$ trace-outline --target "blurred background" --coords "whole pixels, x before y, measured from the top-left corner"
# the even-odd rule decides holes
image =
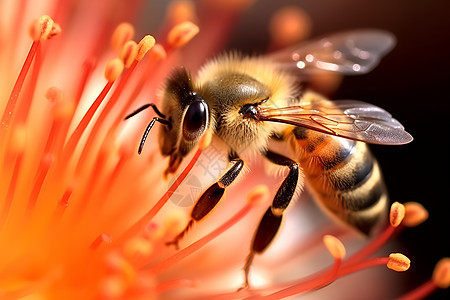
[[[391,32],[397,37],[397,45],[382,61],[374,71],[366,75],[344,78],[335,89],[325,90],[333,99],[358,99],[383,107],[398,119],[415,138],[411,144],[400,146],[373,146],[372,150],[379,159],[392,200],[401,202],[414,201],[422,203],[429,211],[430,217],[425,223],[416,228],[404,230],[398,238],[401,242],[400,251],[412,259],[412,267],[404,277],[409,286],[415,287],[429,278],[437,261],[444,256],[450,256],[450,198],[448,194],[450,183],[450,141],[446,141],[450,131],[450,99],[449,95],[450,77],[450,0],[380,0],[374,1],[346,0],[260,0],[254,2],[237,20],[230,39],[225,46],[226,49],[238,49],[244,53],[264,53],[276,47],[270,37],[270,21],[276,11],[287,5],[300,7],[306,15],[305,36],[314,37],[338,31],[361,28],[380,28]],[[161,14],[161,19],[143,19],[141,27],[146,31],[158,28],[164,14],[151,13],[153,17]],[[148,9],[163,11],[166,1],[150,1]],[[450,294],[448,290],[435,293],[430,299],[450,299]]]

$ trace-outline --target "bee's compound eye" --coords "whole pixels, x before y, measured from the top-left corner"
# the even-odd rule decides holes
[[[184,117],[183,126],[183,135],[184,139],[190,141],[194,140],[202,135],[206,128],[208,123],[209,113],[207,104],[202,100],[198,100],[191,103],[188,108]]]

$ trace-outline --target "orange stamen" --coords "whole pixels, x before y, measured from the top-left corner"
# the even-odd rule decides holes
[[[419,225],[428,219],[429,215],[428,211],[419,203],[415,202],[408,202],[404,204],[405,206],[405,217],[402,222],[402,225],[409,227],[415,227]]]
[[[389,255],[389,260],[387,263],[387,267],[392,270],[399,272],[402,272],[408,270],[410,266],[410,260],[404,255],[400,253],[393,253]]]
[[[153,48],[155,44],[155,39],[154,37],[150,35],[147,35],[139,42],[138,47],[138,52],[136,58],[138,61],[142,60],[143,58],[149,50]]]
[[[391,226],[396,227],[398,227],[402,221],[405,215],[405,209],[404,205],[399,203],[400,202],[395,202],[391,205],[390,216],[390,222]]]
[[[114,82],[117,78],[122,72],[124,68],[124,64],[123,63],[119,58],[116,58],[109,61],[106,66],[104,75],[108,82]]]
[[[134,27],[129,23],[124,22],[118,25],[113,33],[111,40],[111,44],[112,48],[119,52],[122,48],[126,42],[132,39],[135,33]]]
[[[99,246],[103,244],[110,244],[112,241],[112,237],[106,234],[100,234],[92,243],[90,246],[91,251],[92,250],[94,250],[98,249]]]
[[[183,46],[187,43],[194,37],[196,36],[199,31],[199,27],[191,22],[187,21],[174,26],[171,30],[170,30],[167,37],[167,41],[170,46],[174,48],[179,48]]]
[[[129,68],[136,58],[136,57],[138,53],[138,46],[135,42],[130,40],[125,43],[120,52],[119,56],[126,68]]]
[[[440,260],[436,265],[433,272],[432,278],[418,287],[414,289],[406,294],[397,299],[399,300],[406,300],[425,299],[429,295],[439,288],[444,289],[448,288],[450,285],[450,258],[446,257]]]
[[[433,272],[432,281],[440,288],[445,289],[449,287],[450,285],[450,258],[446,257],[440,260],[437,264]]]
[[[6,106],[1,120],[0,129],[0,141],[5,133],[11,121],[18,98],[22,89],[23,84],[32,62],[35,56],[37,50],[40,44],[39,40],[33,41],[32,45],[26,58],[21,70],[15,83]]]
[[[323,242],[332,256],[336,259],[343,259],[346,253],[345,247],[344,246],[340,240],[335,237],[331,235],[325,235],[323,238]]]

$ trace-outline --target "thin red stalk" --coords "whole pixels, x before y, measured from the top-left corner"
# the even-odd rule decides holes
[[[92,118],[102,102],[112,87],[115,81],[107,82],[107,83],[99,95],[96,99],[92,104],[70,137],[64,150],[67,159],[62,160],[65,164],[68,159],[72,154],[81,136],[87,127]]]
[[[332,267],[328,271],[324,272],[320,272],[315,275],[310,279],[305,281],[303,280],[296,284],[266,296],[260,297],[262,299],[280,299],[291,296],[300,294],[316,289],[320,288],[329,284],[335,280],[339,269],[341,265],[342,260],[336,259]]]
[[[17,157],[16,160],[13,172],[10,183],[9,184],[5,202],[3,205],[2,210],[0,216],[0,229],[1,229],[6,221],[7,218],[13,201],[14,195],[15,190],[16,192],[16,188],[19,172],[21,167],[23,155],[21,152]]]
[[[383,232],[372,241],[364,247],[349,258],[348,260],[344,261],[344,265],[347,266],[353,264],[362,260],[370,255],[380,248],[383,245],[387,242],[398,227],[394,227],[390,225]]]
[[[64,213],[66,208],[68,207],[69,199],[72,193],[72,189],[71,188],[67,188],[64,193],[60,200],[59,200],[56,208],[53,215],[53,222],[50,224],[56,224],[60,220]]]
[[[436,290],[437,288],[436,284],[430,278],[430,280],[424,283],[418,287],[407,293],[398,298],[398,300],[408,300],[423,299],[425,298]]]
[[[166,192],[154,206],[139,220],[126,231],[121,239],[125,239],[134,234],[143,228],[159,211],[169,199],[190,172],[197,161],[202,151],[201,149],[198,149],[189,163],[183,171],[175,181]]]
[[[20,72],[12,90],[10,97],[6,106],[1,120],[0,129],[0,139],[2,139],[9,125],[19,96],[25,79],[34,58],[37,50],[40,44],[40,40],[36,41],[33,41],[32,45],[30,49]]]
[[[138,61],[136,59],[127,71],[126,70],[117,85],[109,100],[104,107],[99,116],[95,122],[89,135],[79,160],[77,166],[76,174],[79,174],[81,169],[85,164],[87,158],[91,152],[91,148],[93,143],[96,138],[101,126],[104,122],[106,118],[114,107],[130,77],[137,65]]]
[[[49,169],[52,162],[52,157],[48,154],[44,153],[44,155],[41,159],[37,174],[36,175],[33,186],[32,191],[28,199],[27,208],[27,214],[30,214],[33,210],[35,206],[40,192],[45,179]]]
[[[388,261],[389,261],[389,257],[381,257],[377,258],[374,258],[351,265],[345,264],[342,266],[338,273],[338,277],[342,277],[355,272],[358,271],[372,267],[382,265],[387,265]]]
[[[15,122],[21,123],[25,123],[28,116],[31,105],[39,75],[41,68],[42,62],[43,60],[42,47],[39,46],[37,49],[34,61],[33,69],[31,73],[31,77],[29,81],[30,82],[28,86],[25,90],[24,96],[19,104],[20,108],[19,107],[17,118]]]
[[[190,287],[194,285],[193,281],[188,279],[174,279],[176,280],[172,280],[161,283],[156,286],[156,293],[159,294],[160,294],[169,290],[185,287]]]
[[[151,267],[150,271],[155,274],[158,274],[176,264],[183,259],[189,256],[194,253],[200,249],[208,243],[223,233],[247,215],[250,211],[253,206],[251,204],[247,204],[232,217],[220,226],[211,232],[187,247],[179,251],[167,259],[160,263],[152,267]]]

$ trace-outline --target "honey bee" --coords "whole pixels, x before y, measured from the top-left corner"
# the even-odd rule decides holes
[[[268,56],[258,57],[247,57],[236,54],[223,55],[206,63],[195,78],[183,67],[176,69],[166,82],[161,97],[161,111],[151,103],[128,116],[132,116],[146,107],[152,106],[158,116],[153,118],[144,133],[139,148],[141,152],[150,130],[156,122],[163,124],[159,128],[159,146],[163,156],[170,156],[166,173],[175,173],[183,158],[195,147],[206,130],[212,130],[226,145],[229,155],[229,166],[222,176],[202,194],[192,209],[190,219],[185,229],[169,243],[178,247],[179,242],[195,222],[204,218],[222,198],[226,189],[243,172],[245,153],[259,154],[270,163],[288,168],[289,172],[279,188],[270,206],[264,214],[253,238],[249,256],[245,265],[245,285],[248,285],[248,275],[254,255],[263,252],[274,238],[280,226],[285,211],[297,191],[302,190],[304,177],[309,188],[321,207],[342,222],[368,235],[384,217],[388,203],[388,196],[378,163],[369,150],[366,143],[389,145],[405,144],[412,141],[411,135],[405,131],[403,126],[386,111],[374,105],[354,100],[329,101],[316,93],[299,88],[299,83],[308,79],[309,75],[319,72],[336,72],[349,75],[367,73],[377,65],[381,57],[393,47],[395,40],[391,33],[375,30],[358,30],[340,33],[301,44]],[[295,152],[294,159],[273,151],[268,143],[272,140],[282,141]]]

